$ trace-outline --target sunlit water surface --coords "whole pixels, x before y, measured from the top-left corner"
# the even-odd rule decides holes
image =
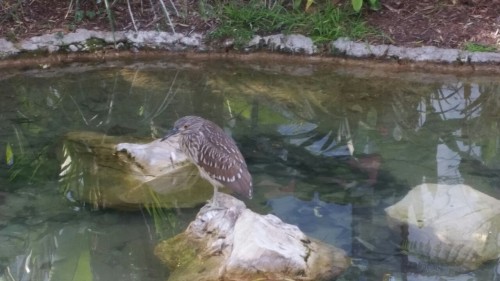
[[[486,262],[476,270],[465,272],[422,259],[420,264],[412,264],[404,249],[405,233],[388,227],[384,209],[400,200],[413,187],[422,183],[467,184],[492,197],[500,199],[500,158],[499,154],[500,80],[489,77],[462,77],[424,73],[394,73],[327,65],[265,63],[215,60],[141,62],[118,62],[94,65],[79,65],[1,75],[0,81],[0,141],[2,160],[0,171],[0,280],[167,280],[168,272],[153,254],[154,246],[161,240],[181,232],[194,217],[199,208],[153,210],[139,205],[122,208],[111,206],[104,208],[77,199],[61,185],[60,176],[62,168],[61,141],[68,132],[91,131],[113,136],[152,139],[162,136],[179,116],[200,115],[221,125],[238,143],[254,178],[255,196],[247,205],[259,213],[273,213],[286,222],[297,225],[307,234],[345,250],[353,260],[353,264],[338,280],[500,280],[497,261]]]

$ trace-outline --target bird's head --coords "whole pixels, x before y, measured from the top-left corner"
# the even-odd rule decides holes
[[[199,131],[205,120],[200,117],[194,116],[186,116],[179,119],[175,122],[173,128],[160,140],[163,141],[174,135],[184,135],[195,132]]]

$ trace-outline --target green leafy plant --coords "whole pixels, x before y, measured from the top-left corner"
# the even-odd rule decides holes
[[[237,44],[247,41],[255,34],[268,34],[272,32],[280,31],[284,30],[286,26],[290,26],[294,19],[293,15],[287,16],[287,11],[280,6],[276,5],[270,8],[269,8],[257,1],[252,2],[254,3],[244,4],[240,4],[236,2],[231,2],[223,7],[220,17],[222,18],[219,26],[211,35],[212,38],[219,38],[230,37],[235,39]]]
[[[358,12],[361,10],[363,3],[364,2],[368,2],[369,8],[373,10],[379,10],[380,8],[380,0],[351,0],[352,8],[353,6],[354,11]]]
[[[77,23],[81,22],[86,18],[90,19],[88,20],[93,20],[96,16],[99,13],[91,10],[84,11],[82,10],[76,10],[75,13],[74,19]]]
[[[76,10],[75,13],[74,19],[76,22],[80,22],[83,21],[84,17],[84,11],[80,10]]]
[[[368,34],[376,33],[364,23],[359,15],[354,15],[337,7],[327,6],[327,7],[313,14],[306,19],[307,24],[305,30],[299,30],[299,32],[303,32],[309,35],[317,43],[322,43],[336,39],[340,37],[349,37],[354,39],[358,39]],[[308,33],[307,30],[311,30]]]
[[[325,5],[322,7],[315,7],[314,11],[306,12],[299,9],[295,2],[292,9],[288,9],[281,5],[275,4],[270,7],[259,1],[254,1],[245,5],[232,2],[224,6],[219,17],[221,20],[217,29],[211,33],[211,37],[215,39],[226,38],[234,38],[236,46],[240,46],[254,35],[267,35],[273,33],[288,33],[297,32],[311,37],[317,43],[323,43],[341,37],[359,38],[365,35],[374,33],[375,30],[369,29],[358,14],[341,7],[330,5]]]

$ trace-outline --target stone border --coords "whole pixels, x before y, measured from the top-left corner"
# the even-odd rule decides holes
[[[0,38],[0,59],[12,59],[23,53],[35,53],[46,52],[50,53],[65,52],[69,53],[98,51],[109,49],[128,50],[134,52],[145,49],[176,51],[194,51],[199,52],[218,51],[231,45],[230,40],[217,47],[212,47],[205,44],[205,36],[199,33],[181,34],[177,33],[150,31],[121,31],[115,32],[78,29],[74,32],[64,34],[60,32],[29,38],[16,43]],[[429,46],[414,48],[399,47],[392,45],[374,45],[352,41],[346,38],[340,38],[327,45],[329,51],[318,51],[318,47],[313,42],[311,38],[298,34],[278,34],[267,36],[255,36],[242,51],[249,52],[266,50],[273,52],[312,55],[323,55],[336,57],[340,56],[354,58],[368,58],[393,61],[423,62],[455,64],[500,64],[500,53],[488,52],[471,52],[454,49],[445,49]]]
[[[93,51],[112,48],[115,49],[128,49],[133,51],[137,51],[142,48],[160,49],[175,50],[179,51],[188,48],[193,48],[201,50],[205,47],[202,41],[203,35],[196,33],[185,35],[175,33],[148,31],[135,32],[129,31],[121,32],[95,31],[83,29],[78,29],[74,32],[64,34],[60,32],[37,36],[14,43],[0,37],[0,58],[11,58],[16,55],[23,53],[35,52],[44,52],[53,53],[61,51],[74,52],[80,52]]]
[[[353,42],[344,37],[331,42],[333,51],[344,55],[361,58],[365,58],[370,57],[380,59],[394,59],[421,62],[454,63],[467,63],[472,64],[487,63],[500,64],[500,53],[488,52],[472,52],[455,49],[449,49],[439,48],[432,46],[428,46],[413,48],[400,47],[392,45],[371,45],[364,43],[359,43]]]

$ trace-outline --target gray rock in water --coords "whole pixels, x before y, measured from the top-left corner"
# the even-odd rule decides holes
[[[136,208],[142,206],[157,206],[160,202],[162,207],[193,207],[203,203],[212,196],[213,189],[206,181],[200,178],[196,167],[187,161],[185,156],[178,149],[178,145],[175,140],[161,142],[157,139],[147,143],[142,143],[138,140],[134,143],[123,143],[124,137],[113,137],[91,132],[72,132],[65,136],[62,147],[60,181],[65,190],[70,193],[78,200],[88,202],[97,207],[127,208]]]
[[[409,254],[409,260],[418,264],[421,260],[444,266],[453,266],[455,271],[468,271],[476,269],[483,263],[499,258],[500,252],[500,201],[463,184],[451,185],[430,183],[416,186],[399,202],[385,209],[391,223],[397,230],[402,225],[408,225],[408,240],[405,246]]]
[[[195,281],[200,280],[294,280],[330,280],[343,272],[350,264],[350,260],[342,250],[308,237],[295,226],[283,222],[274,215],[259,215],[246,208],[245,204],[229,195],[218,194],[219,209],[212,209],[205,207],[201,209],[196,218],[188,227],[186,231],[168,240],[162,242],[155,248],[155,253],[172,271],[168,280],[172,281],[185,280]]]

